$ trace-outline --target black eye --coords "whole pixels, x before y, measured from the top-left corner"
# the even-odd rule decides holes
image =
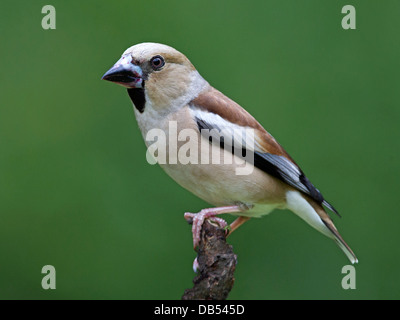
[[[163,67],[165,63],[164,59],[160,56],[155,56],[150,60],[152,68],[155,70],[158,70]]]

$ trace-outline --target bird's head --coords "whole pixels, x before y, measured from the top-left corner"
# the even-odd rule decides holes
[[[202,79],[187,57],[173,48],[166,45],[155,43],[142,43],[133,46],[126,50],[112,68],[103,75],[102,79],[110,81],[126,87],[131,97],[135,96],[141,92],[145,100],[149,99],[155,108],[165,108],[187,96],[189,97],[197,88],[192,88],[192,85],[199,76]],[[132,99],[136,107],[140,102]]]

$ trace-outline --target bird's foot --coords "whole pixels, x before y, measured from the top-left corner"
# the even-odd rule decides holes
[[[184,213],[184,217],[189,223],[192,222],[193,245],[195,249],[199,245],[201,229],[206,218],[218,224],[222,228],[227,228],[228,225],[224,219],[215,216],[224,213],[233,213],[243,211],[239,206],[230,206],[228,207],[224,207],[204,209],[200,211],[200,212],[196,214],[192,213]]]
[[[195,248],[199,245],[201,229],[204,222],[207,219],[211,220],[212,222],[216,222],[221,228],[225,228],[227,225],[226,221],[221,218],[217,217],[215,217],[216,213],[213,212],[212,209],[204,209],[197,213],[198,214],[190,213],[185,213],[184,217],[188,222],[192,221],[193,246]]]

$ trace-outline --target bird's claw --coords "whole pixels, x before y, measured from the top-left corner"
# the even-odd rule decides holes
[[[196,214],[192,213],[188,213],[188,212],[184,214],[184,218],[190,223],[190,221],[192,222],[192,226],[193,242],[194,250],[199,245],[201,234],[201,229],[204,222],[207,218],[211,221],[217,223],[221,228],[225,229],[229,226],[228,225],[224,219],[217,217],[215,217],[216,212],[215,214],[212,210],[206,209],[203,210]]]

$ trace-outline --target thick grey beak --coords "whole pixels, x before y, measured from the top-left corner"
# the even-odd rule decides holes
[[[143,74],[142,70],[139,66],[132,63],[130,56],[124,56],[119,60],[117,61],[111,69],[110,69],[103,75],[102,80],[110,81],[121,85],[127,88],[142,88],[143,84],[143,77],[142,79]]]

